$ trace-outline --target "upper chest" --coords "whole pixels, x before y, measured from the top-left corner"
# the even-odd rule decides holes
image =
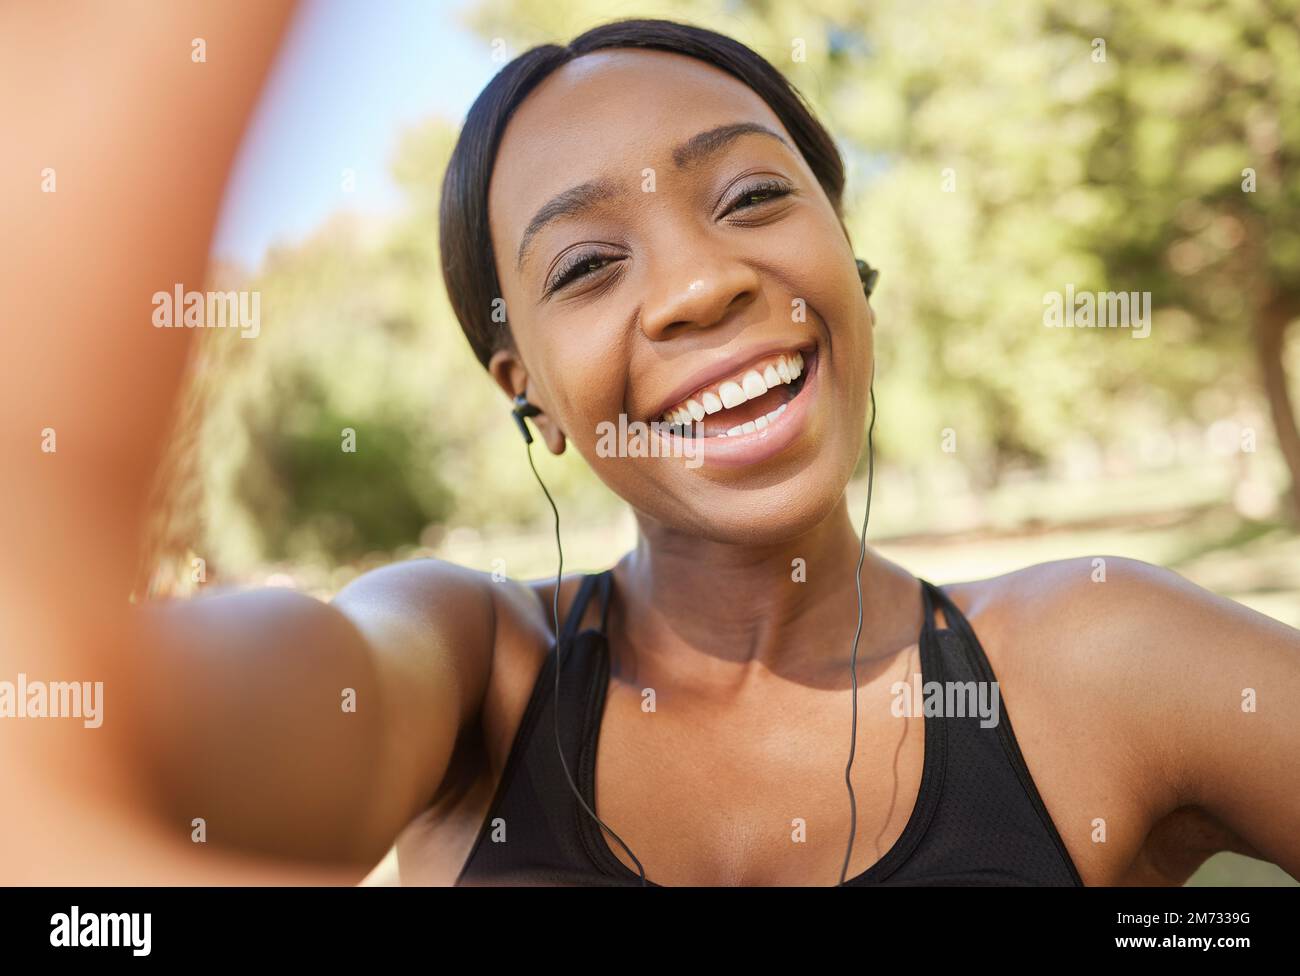
[[[857,827],[847,876],[862,874],[897,842],[917,806],[925,763],[924,718],[889,715],[883,678],[859,688],[855,738],[853,696],[850,690],[759,685],[731,702],[706,702],[663,688],[651,701],[642,689],[615,682],[609,687],[596,742],[591,786],[596,812],[635,853],[654,881],[663,885],[833,885],[840,880],[852,824],[846,780],[851,743],[856,743],[850,774],[855,796]],[[634,864],[618,844],[607,849],[630,869]],[[909,655],[915,659],[915,647],[898,662],[900,678]]]
[[[917,646],[900,653],[893,665],[859,687],[856,738],[851,690],[756,684],[748,694],[723,702],[694,698],[686,689],[614,679],[607,684],[594,740],[591,785],[596,813],[626,842],[659,884],[833,884],[839,879],[851,828],[856,836],[847,876],[857,875],[892,851],[918,810],[926,764],[925,717],[897,715],[890,707],[894,683],[921,671]],[[1171,829],[1148,837],[1162,813],[1129,760],[1133,746],[1107,724],[1104,703],[1079,701],[1065,708],[1034,668],[1018,658],[1024,650],[992,639],[983,647],[1000,684],[1004,712],[1015,720],[1014,733],[1028,776],[1086,884],[1123,883],[1156,845],[1177,851],[1184,840]],[[539,659],[530,676],[500,685],[488,694],[494,717],[484,725],[487,760],[477,778],[494,781],[505,765],[541,668]],[[857,819],[851,819],[845,775],[851,741],[855,745],[852,772]],[[459,812],[465,825],[487,814],[485,802]],[[606,843],[609,854],[630,869],[633,863],[618,843]]]

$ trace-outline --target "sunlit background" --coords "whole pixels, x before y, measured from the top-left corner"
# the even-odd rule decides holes
[[[205,329],[156,530],[154,593],[269,582],[327,596],[363,570],[397,559],[430,555],[527,579],[555,572],[551,513],[532,478],[504,397],[473,358],[442,292],[436,208],[444,165],[469,103],[507,57],[622,15],[666,16],[725,31],[763,54],[799,87],[837,140],[848,166],[847,222],[859,254],[878,267],[877,468],[870,537],[884,555],[937,583],[984,577],[1054,558],[1112,553],[1152,561],[1289,624],[1300,627],[1300,442],[1294,419],[1300,344],[1286,330],[1300,314],[1300,4],[1245,1],[1166,4],[1059,0],[1030,4],[910,0],[618,4],[516,0],[465,3],[316,1],[303,7],[246,142],[214,245],[214,282],[262,292],[260,336]],[[537,462],[561,509],[567,571],[610,566],[635,540],[632,517],[571,452],[558,459],[540,451]],[[1129,329],[1045,329],[1043,296],[1066,289],[1152,293],[1151,335],[1136,340]],[[1219,854],[1191,883],[1293,884],[1271,864]],[[862,512],[865,480],[850,486],[851,511]],[[356,431],[356,453],[339,449],[344,427]]]

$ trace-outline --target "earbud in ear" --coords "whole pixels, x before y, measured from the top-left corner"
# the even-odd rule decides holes
[[[856,259],[859,277],[863,286],[864,294],[869,298],[873,291],[879,277],[879,271],[860,259]]]
[[[515,396],[512,414],[526,443],[531,444],[533,439],[524,418],[536,416],[541,413],[541,409],[526,400],[525,394],[521,393]]]

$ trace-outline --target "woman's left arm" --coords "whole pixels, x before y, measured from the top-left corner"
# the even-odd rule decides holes
[[[1142,669],[1147,679],[1172,681],[1174,696],[1159,695],[1167,705],[1161,725],[1165,754],[1176,758],[1175,774],[1183,803],[1202,808],[1240,838],[1254,852],[1300,879],[1300,631],[1237,603],[1204,590],[1169,570],[1125,559],[1119,570],[1129,594],[1121,603],[1137,625],[1132,631],[1145,646],[1133,659],[1148,661]]]

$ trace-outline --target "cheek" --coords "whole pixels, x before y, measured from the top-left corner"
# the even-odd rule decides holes
[[[587,322],[578,314],[571,319],[564,322],[562,333],[556,328],[557,339],[539,346],[537,362],[546,364],[545,382],[552,415],[574,447],[591,462],[599,462],[596,447],[601,422],[617,423],[625,401],[627,364],[625,341],[598,322]]]
[[[835,242],[822,240],[808,248],[800,263],[802,274],[796,286],[806,298],[809,318],[820,322],[825,331],[831,354],[830,367],[839,372],[849,367],[858,368],[870,362],[872,351],[872,320],[852,256],[846,247],[835,247]]]
[[[833,339],[848,329],[859,329],[865,321],[866,311],[852,251],[828,205],[822,208],[811,207],[801,211],[798,217],[784,226],[770,253],[779,277],[784,279],[793,299],[801,299],[809,317],[818,316],[825,322]],[[792,308],[786,310],[793,318],[799,310]]]

